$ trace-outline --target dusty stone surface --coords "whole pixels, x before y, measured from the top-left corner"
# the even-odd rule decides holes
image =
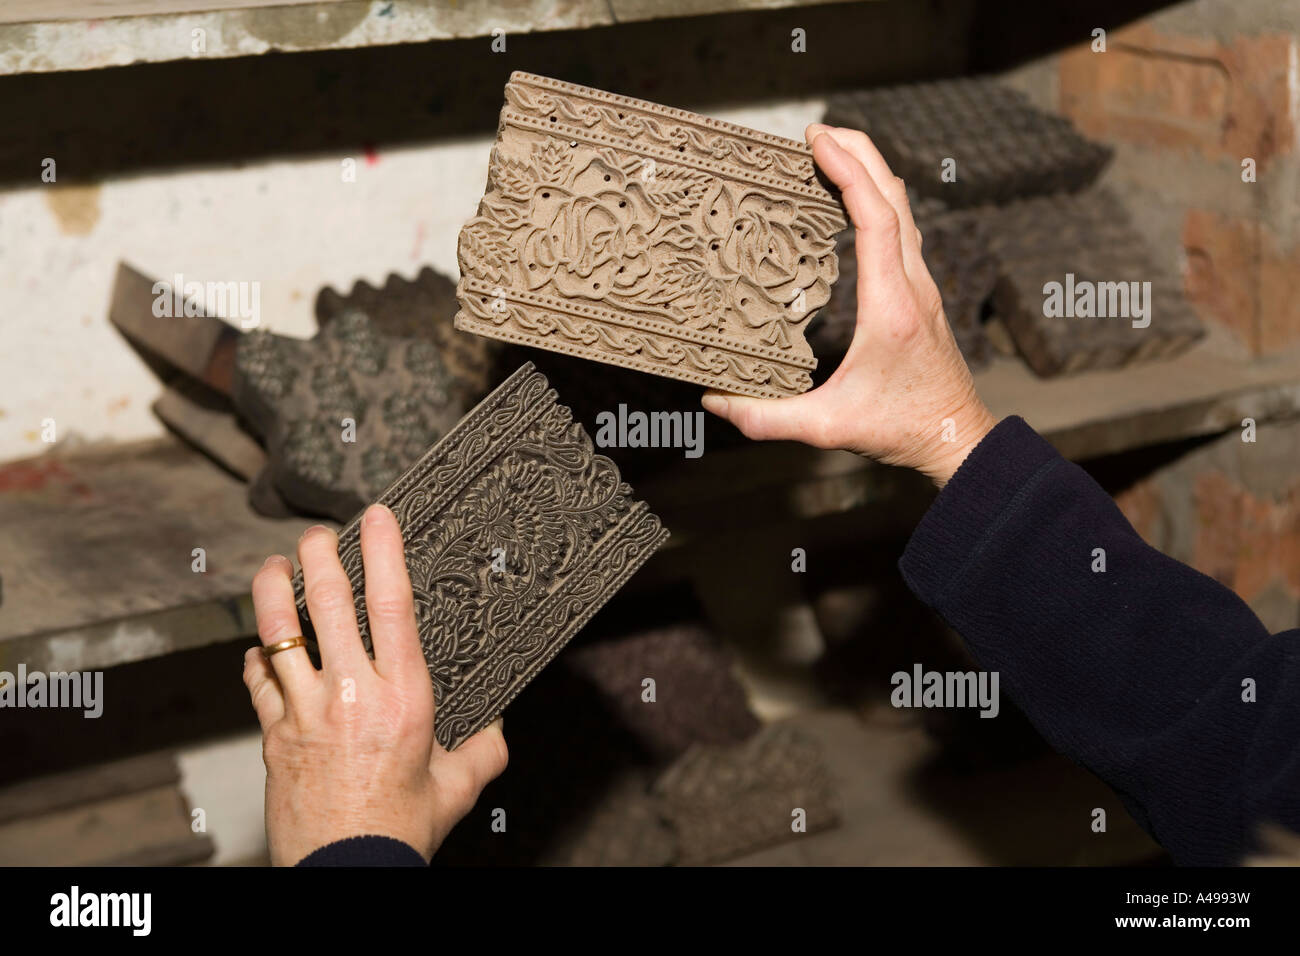
[[[839,200],[818,181],[807,145],[682,111],[528,74],[514,73],[508,86],[484,200],[460,234],[457,328],[742,394],[773,398],[807,391],[816,362],[803,334],[808,319],[827,302],[838,272],[834,237],[847,225]]]
[[[1233,37],[1229,43],[1204,34],[1172,32],[1144,22],[1109,33],[1107,52],[1095,55],[1085,44],[1068,51],[1060,59],[1060,107],[1089,135],[1154,147],[1192,150],[1208,159],[1254,157],[1263,167],[1274,157],[1292,152],[1294,145],[1290,82],[1294,37],[1283,32]]]

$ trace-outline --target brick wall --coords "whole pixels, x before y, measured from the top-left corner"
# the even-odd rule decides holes
[[[1229,340],[1261,361],[1300,348],[1300,3],[1293,0],[1197,0],[1168,7],[1127,25],[1095,24],[1107,29],[1105,53],[1093,52],[1090,31],[1081,29],[1075,46],[1012,69],[1005,78],[1044,106],[1066,114],[1086,133],[1116,147],[1116,159],[1102,180],[1122,197],[1167,266],[1181,271],[1187,296],[1204,319],[1225,331]],[[1243,442],[1240,430],[1230,432],[1152,471],[1116,496],[1123,510],[1147,541],[1236,590],[1274,630],[1300,626],[1300,422],[1260,426],[1254,443]],[[1243,182],[1243,160],[1253,160],[1255,182]]]

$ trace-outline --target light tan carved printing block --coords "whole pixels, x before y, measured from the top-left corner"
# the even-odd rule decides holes
[[[816,360],[803,335],[808,319],[827,302],[838,271],[834,238],[847,224],[839,198],[818,181],[810,151],[804,144],[683,111],[516,71],[508,83],[485,196],[460,236],[457,328],[743,394],[778,398],[810,389]]]

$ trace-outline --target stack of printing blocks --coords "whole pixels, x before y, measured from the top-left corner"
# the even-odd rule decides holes
[[[989,301],[1019,354],[1036,373],[1044,377],[1171,356],[1195,343],[1204,331],[1181,295],[1177,278],[1162,270],[1121,206],[1109,192],[1093,185],[1112,155],[1108,148],[1083,138],[1066,119],[1039,111],[1021,93],[979,77],[879,88],[832,97],[825,116],[827,124],[864,130],[912,192],[914,217],[924,237],[923,256],[943,296],[945,310],[962,351],[974,369],[988,362],[989,344],[980,319]],[[808,332],[818,354],[831,354],[851,339],[855,308],[854,289],[837,287],[825,320]],[[839,250],[842,275],[853,269],[851,237]]]

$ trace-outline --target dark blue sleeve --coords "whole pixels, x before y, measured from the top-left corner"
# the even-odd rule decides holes
[[[376,867],[409,866],[427,866],[426,860],[412,847],[401,841],[386,836],[360,836],[340,840],[315,850],[296,865],[302,867],[331,866]]]
[[[911,538],[899,565],[908,586],[961,634],[982,668],[1000,673],[1000,683],[1053,747],[1089,769],[1116,790],[1140,824],[1182,865],[1221,865],[1236,862],[1251,849],[1260,824],[1273,821],[1300,830],[1300,630],[1271,635],[1244,602],[1221,584],[1147,546],[1107,495],[1082,468],[1065,460],[1019,417],[1006,418],[976,447],[932,505]],[[1105,571],[1094,571],[1094,549],[1104,549]]]

